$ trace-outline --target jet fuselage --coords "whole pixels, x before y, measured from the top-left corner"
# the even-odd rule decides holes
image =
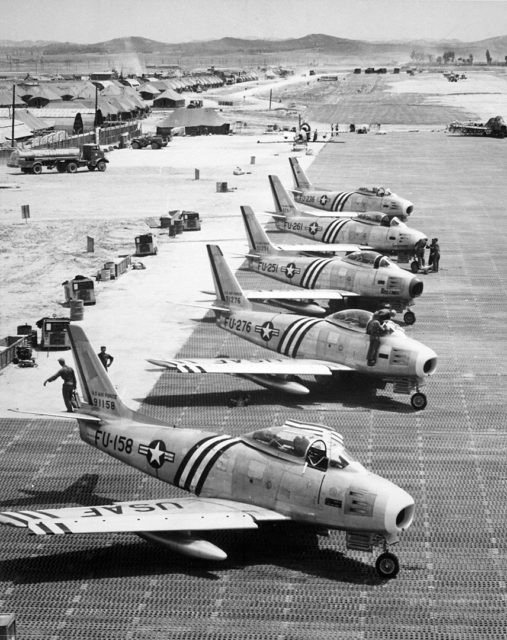
[[[333,289],[350,292],[376,303],[389,302],[408,304],[423,292],[423,282],[412,274],[408,273],[379,254],[368,252],[356,252],[344,258],[316,258],[301,256],[297,254],[292,255],[272,253],[262,256],[258,259],[249,258],[249,265],[252,270],[285,283],[312,290],[325,289]]]
[[[318,440],[325,460],[314,467],[304,452],[296,453],[291,436],[273,438],[269,445],[261,432],[237,437],[197,430],[128,422],[121,418],[111,418],[99,425],[79,420],[82,439],[92,446],[153,477],[205,498],[228,499],[274,510],[297,521],[330,528],[374,532],[392,542],[410,524],[413,514],[413,499],[404,491],[389,481],[368,471],[342,448],[338,435],[331,431],[321,439],[313,437],[313,443]],[[109,505],[84,509],[82,517],[96,518],[117,513],[145,516],[177,507],[178,498],[170,498],[147,504],[135,499],[131,504]],[[304,429],[297,432],[305,436],[309,445],[312,440],[312,432],[305,433]]]
[[[413,204],[409,201],[381,188],[364,188],[353,191],[337,191],[319,190],[313,189],[294,189],[292,192],[296,203],[331,212],[357,212],[376,211],[381,212],[390,217],[397,217],[401,220],[405,220],[413,210]]]
[[[370,337],[366,332],[366,324],[373,314],[363,310],[342,311],[323,319],[311,318],[294,314],[265,312],[236,307],[226,314],[219,313],[216,322],[220,327],[246,340],[287,357],[314,359],[345,365],[356,371],[388,380],[401,379],[408,380],[413,388],[422,383],[425,377],[435,371],[437,356],[430,348],[415,340],[410,338],[399,328],[381,338],[377,360],[374,366],[368,366],[367,359]]]
[[[390,226],[386,226],[380,223],[361,221],[351,218],[342,218],[299,216],[288,216],[284,221],[280,218],[275,218],[275,224],[278,229],[296,234],[317,241],[329,244],[353,244],[370,246],[373,250],[383,253],[414,253],[416,244],[421,240],[427,241],[427,236],[418,230],[409,227],[404,223],[392,218]]]

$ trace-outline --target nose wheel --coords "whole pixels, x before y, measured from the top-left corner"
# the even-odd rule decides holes
[[[420,392],[415,392],[411,397],[410,402],[413,409],[418,410],[422,410],[426,408],[427,404],[427,399],[426,395]]]
[[[393,554],[389,552],[384,552],[378,557],[375,565],[377,573],[381,578],[387,579],[391,579],[397,576],[400,568],[398,558]]]
[[[405,324],[407,325],[411,325],[415,323],[416,319],[415,315],[412,311],[408,311],[404,313],[403,319]]]

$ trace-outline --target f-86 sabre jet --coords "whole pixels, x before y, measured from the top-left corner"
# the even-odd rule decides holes
[[[221,373],[237,375],[251,380],[263,386],[296,394],[307,394],[309,390],[302,381],[294,380],[295,375],[333,376],[340,371],[352,371],[369,375],[381,389],[391,382],[395,393],[411,394],[411,405],[415,410],[424,409],[428,399],[419,389],[424,385],[425,379],[436,370],[438,356],[430,348],[407,336],[401,328],[393,324],[388,335],[381,336],[376,361],[368,365],[367,356],[371,337],[365,332],[373,314],[367,310],[353,309],[337,312],[323,319],[294,314],[255,310],[224,258],[220,248],[215,245],[207,245],[216,292],[216,300],[212,306],[219,327],[258,346],[264,347],[282,357],[261,359],[195,358],[180,360],[147,360],[153,364],[183,373]],[[258,298],[267,297],[265,292],[260,292]]]
[[[298,159],[292,156],[289,160],[294,179],[295,187],[293,191],[295,202],[328,211],[337,212],[352,212],[379,211],[391,217],[396,216],[403,221],[413,212],[413,203],[401,197],[382,187],[364,187],[351,191],[337,191],[318,189],[312,184],[299,164]]]
[[[336,311],[343,307],[344,300],[351,306],[373,310],[388,303],[398,312],[405,311],[404,320],[406,324],[414,324],[415,314],[406,308],[413,305],[413,299],[421,295],[423,290],[423,282],[417,277],[408,273],[393,263],[386,257],[374,251],[354,251],[343,257],[322,258],[303,256],[297,251],[290,251],[290,245],[286,245],[283,250],[274,245],[260,224],[251,208],[242,206],[241,211],[247,235],[249,247],[247,258],[250,270],[298,288],[283,292],[277,299],[277,303],[292,310],[321,316],[330,311]],[[322,299],[329,299],[329,309],[314,304],[315,310],[302,300],[312,299],[315,293]],[[276,299],[277,291],[267,291],[270,299]],[[245,291],[247,298],[252,299],[250,293]],[[295,249],[302,246],[295,245]]]
[[[340,245],[345,244],[363,245],[384,254],[395,255],[400,263],[410,262],[414,257],[417,243],[427,244],[427,235],[409,226],[398,219],[377,211],[359,212],[354,217],[320,216],[316,213],[304,212],[296,208],[293,200],[277,176],[268,175],[275,206],[274,218],[277,229],[330,245],[330,250],[340,250]],[[417,262],[414,262],[413,271],[417,273],[418,267]]]
[[[376,570],[383,579],[394,578],[399,570],[398,558],[387,550],[411,524],[414,516],[414,500],[407,492],[391,482],[367,470],[344,448],[342,436],[330,427],[288,420],[281,426],[263,427],[249,434],[233,437],[221,433],[189,428],[178,428],[127,407],[118,395],[82,328],[71,323],[69,333],[83,399],[79,414],[46,414],[77,420],[81,439],[97,449],[146,474],[191,493],[195,497],[144,499],[102,505],[62,508],[26,509],[0,512],[0,524],[26,528],[34,535],[105,534],[130,532],[186,555],[212,561],[225,560],[227,553],[204,537],[209,531],[257,529],[268,523],[284,522],[308,526],[318,533],[331,529],[345,531],[347,548],[373,551],[377,545],[384,549],[376,561]]]

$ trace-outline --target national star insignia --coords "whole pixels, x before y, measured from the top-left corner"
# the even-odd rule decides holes
[[[320,230],[323,228],[319,226],[317,222],[313,222],[313,223],[309,225],[308,229],[311,234],[314,235]]]
[[[271,321],[267,321],[262,325],[258,325],[255,327],[255,331],[261,334],[261,338],[266,342],[270,340],[273,335],[278,337],[280,330],[275,328]]]
[[[289,263],[286,267],[282,267],[281,271],[286,273],[285,274],[288,279],[295,277],[293,276],[301,272],[301,269],[297,268],[295,264],[296,263]]]
[[[323,206],[325,206],[328,200],[328,197],[326,195],[322,195],[320,199],[320,204]]]
[[[139,453],[146,456],[148,462],[153,468],[157,469],[161,467],[164,462],[174,462],[175,455],[173,452],[167,451],[164,442],[160,440],[155,440],[148,445],[140,444],[138,450]]]

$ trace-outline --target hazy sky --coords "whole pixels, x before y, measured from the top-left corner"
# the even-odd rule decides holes
[[[507,0],[0,0],[0,40],[51,40],[87,43],[102,41],[118,37],[135,35],[165,42],[179,42],[220,38],[225,36],[255,38],[276,38],[299,37],[313,33],[322,33],[345,38],[371,40],[432,38],[447,38],[469,41],[507,34]]]

